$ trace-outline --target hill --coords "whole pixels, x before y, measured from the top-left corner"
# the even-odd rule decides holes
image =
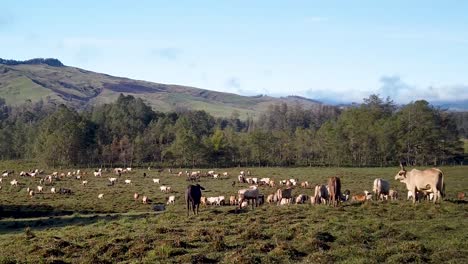
[[[24,61],[4,60],[0,58],[0,97],[4,98],[8,105],[20,105],[27,101],[33,102],[41,100],[50,103],[64,103],[77,109],[85,109],[89,107],[115,101],[121,93],[141,98],[156,110],[161,111],[168,111],[182,109],[204,110],[215,116],[230,116],[235,110],[244,118],[249,115],[255,117],[257,112],[264,110],[270,105],[278,103],[299,104],[306,108],[314,109],[318,111],[327,106],[317,101],[297,96],[291,96],[279,98],[260,95],[252,97],[213,91],[185,86],[156,83],[113,76],[64,65],[57,59],[35,59]]]

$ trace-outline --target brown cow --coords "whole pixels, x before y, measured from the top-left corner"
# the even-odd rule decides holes
[[[465,198],[465,193],[463,192],[459,192],[457,195],[458,200],[464,200]]]
[[[330,198],[330,204],[334,206],[335,207],[339,204],[341,196],[341,182],[339,177],[331,177],[330,179],[329,177],[328,183]]]

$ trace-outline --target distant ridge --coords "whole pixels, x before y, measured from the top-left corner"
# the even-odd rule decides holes
[[[41,102],[53,104],[65,104],[76,109],[85,109],[99,105],[114,102],[121,93],[142,99],[155,110],[163,112],[185,110],[204,110],[216,117],[230,117],[234,112],[241,118],[255,118],[273,104],[299,105],[303,108],[318,112],[337,110],[335,106],[327,105],[318,101],[298,96],[274,97],[265,95],[249,96],[243,96],[232,93],[220,92],[186,86],[157,83],[113,76],[64,65],[60,60],[52,58],[37,58],[23,61],[0,59],[0,97],[4,98],[8,105],[19,105],[29,102]]]
[[[28,60],[22,61],[12,60],[8,60],[0,58],[0,64],[9,65],[19,65],[23,64],[30,65],[44,64],[55,67],[61,67],[65,66],[60,60],[53,58],[36,58]]]

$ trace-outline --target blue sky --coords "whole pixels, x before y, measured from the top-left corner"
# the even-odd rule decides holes
[[[58,1],[8,1],[1,4],[0,21],[0,57],[8,59],[27,59],[37,57],[54,57],[69,65],[114,75],[157,82],[178,84],[246,95],[265,94],[276,96],[285,95],[300,95],[315,99],[349,102],[358,101],[372,93],[390,96],[399,104],[423,98],[432,101],[468,100],[468,1],[226,1]]]

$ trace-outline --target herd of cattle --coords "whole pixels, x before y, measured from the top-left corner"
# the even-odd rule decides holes
[[[336,207],[342,202],[350,201],[363,202],[373,199],[380,200],[398,200],[398,192],[390,187],[390,183],[384,179],[378,178],[374,180],[372,192],[366,191],[352,196],[349,190],[342,191],[341,178],[331,176],[326,184],[319,184],[312,186],[306,181],[300,182],[295,179],[291,179],[276,181],[269,178],[260,178],[252,177],[250,171],[241,171],[236,180],[232,182],[232,186],[239,184],[249,184],[249,187],[238,190],[237,195],[231,195],[228,200],[225,196],[206,197],[201,194],[204,188],[197,183],[189,185],[185,191],[185,200],[187,207],[187,216],[191,208],[194,214],[198,213],[200,204],[205,206],[212,205],[232,205],[240,209],[250,206],[254,207],[265,203],[283,205],[296,203],[300,204],[309,203],[313,205],[318,204],[328,204]],[[444,176],[442,171],[436,168],[421,170],[413,169],[409,172],[401,164],[401,169],[394,178],[406,185],[408,199],[412,199],[413,203],[425,199],[435,202],[440,201],[445,194]],[[79,170],[66,173],[53,172],[52,174],[43,176],[45,172],[37,170],[26,172],[22,171],[19,175],[23,177],[39,178],[39,184],[35,189],[27,187],[27,193],[31,198],[37,193],[45,192],[43,184],[47,182],[50,186],[53,181],[66,177],[73,177],[81,181],[82,186],[87,185],[90,178],[87,178],[88,174]],[[222,176],[229,178],[227,171],[219,174],[212,170],[203,174],[199,171],[173,173],[170,168],[168,173],[186,177],[187,181],[199,182],[201,177],[206,176],[216,179]],[[302,193],[293,198],[293,191],[295,187],[310,188],[314,189],[314,196],[309,196]],[[50,187],[50,193],[71,194],[72,190],[68,188],[62,188]],[[260,193],[259,185],[277,188],[275,192],[267,195]],[[115,168],[112,172],[119,176],[132,172],[132,168]],[[145,204],[150,202],[148,196],[134,193],[133,198],[141,201]],[[160,192],[169,193],[173,191],[170,185],[159,185]],[[0,190],[4,178],[14,175],[14,171],[4,171],[0,180]],[[166,198],[166,205],[175,204],[176,195],[171,195]],[[99,169],[91,173],[96,177],[102,177],[103,173],[111,171]],[[109,177],[108,186],[113,186],[117,181],[118,177]],[[13,179],[9,182],[12,187],[18,186],[18,180]],[[153,184],[160,184],[160,179],[152,178]],[[126,184],[132,184],[132,179],[126,179],[122,182]],[[458,193],[458,199],[464,199],[464,193]],[[103,199],[105,194],[99,193],[96,198]],[[145,178],[146,173],[142,173]]]
[[[286,186],[277,189],[275,193],[267,195],[266,202],[281,205],[290,204],[294,202],[298,204],[306,203],[310,199],[310,204],[327,204],[335,206],[350,199],[350,190],[341,191],[341,181],[339,177],[330,177],[326,185],[322,184],[315,185],[314,190],[314,195],[310,198],[304,194],[300,194],[294,199],[292,192],[294,186],[298,185],[298,181],[294,179],[282,180],[278,184]],[[444,175],[440,169],[434,168],[421,171],[416,169],[409,171],[408,172],[402,164],[401,169],[394,178],[405,184],[408,191],[408,199],[412,199],[413,203],[425,199],[431,200],[435,203],[442,200],[445,195]],[[237,206],[240,208],[247,207],[250,201],[252,208],[265,202],[265,196],[259,193],[258,185],[276,186],[276,182],[268,178],[260,178],[247,177],[242,170],[238,178],[239,183],[245,183],[254,184],[247,188],[239,190],[237,196],[230,196],[229,204]],[[187,206],[187,216],[192,208],[194,214],[198,213],[200,204],[204,205],[211,204],[221,205],[226,203],[225,196],[211,197],[203,197],[202,194],[203,187],[198,184],[188,186],[185,193],[185,198]],[[394,200],[398,199],[398,192],[390,187],[390,183],[384,179],[378,178],[373,181],[373,193],[366,191],[362,194],[358,194],[351,197],[351,201],[362,202],[373,199],[384,200]],[[299,185],[305,188],[309,187],[309,183],[306,180]],[[464,193],[458,193],[458,199],[464,199]]]

